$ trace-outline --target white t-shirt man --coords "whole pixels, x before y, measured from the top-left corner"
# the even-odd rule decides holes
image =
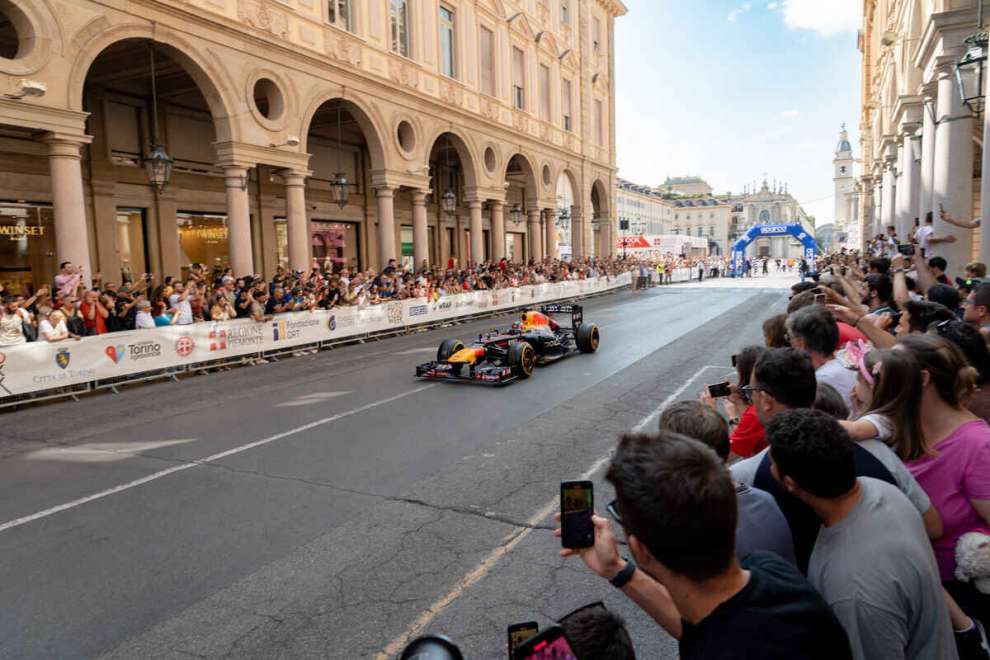
[[[154,329],[156,326],[153,316],[148,310],[141,310],[136,313],[135,320],[135,325],[136,329]]]
[[[851,395],[857,379],[857,372],[847,368],[840,362],[834,358],[817,369],[815,373],[817,383],[825,383],[834,387],[843,399],[849,409],[853,409]]]
[[[172,294],[169,299],[171,307],[177,310],[178,318],[175,324],[180,325],[192,324],[194,319],[190,304],[187,297],[180,299],[180,294]]]
[[[934,231],[932,226],[926,224],[919,227],[915,234],[915,240],[924,252],[925,256],[930,258],[932,256],[930,252],[931,248],[929,240]]]

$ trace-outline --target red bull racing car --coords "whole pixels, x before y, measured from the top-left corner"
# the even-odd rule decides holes
[[[416,376],[425,379],[460,381],[500,385],[531,377],[536,366],[542,366],[577,353],[591,353],[597,350],[600,338],[598,326],[583,322],[582,306],[574,304],[547,304],[538,309],[523,312],[521,320],[508,328],[497,329],[481,335],[468,348],[458,339],[448,339],[439,346],[436,360],[419,365],[416,369]],[[572,326],[564,327],[552,317],[558,314],[570,314]]]

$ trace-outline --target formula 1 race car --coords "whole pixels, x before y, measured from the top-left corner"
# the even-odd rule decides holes
[[[542,366],[576,353],[591,353],[597,350],[600,338],[597,325],[583,322],[583,310],[579,304],[549,304],[541,307],[539,311],[529,310],[523,312],[521,320],[509,328],[495,329],[482,335],[468,348],[460,340],[448,339],[439,346],[436,360],[419,365],[416,369],[416,376],[425,379],[464,381],[501,385],[530,377],[536,366]],[[551,317],[557,314],[571,314],[571,328],[564,327]]]

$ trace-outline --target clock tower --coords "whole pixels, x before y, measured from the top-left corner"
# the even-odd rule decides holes
[[[855,182],[853,170],[854,164],[854,159],[845,124],[842,125],[838,143],[833,160],[834,170],[833,180],[834,184],[834,217],[835,233],[845,233],[849,232],[850,210],[849,195],[853,193]]]

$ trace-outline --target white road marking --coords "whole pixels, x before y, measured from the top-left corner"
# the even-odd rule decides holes
[[[415,394],[437,386],[437,382],[414,389],[303,425],[259,440],[242,445],[196,460],[169,468],[126,483],[19,518],[0,524],[0,533],[8,530],[115,494],[129,490],[172,474],[196,467],[212,463],[226,458],[347,417],[352,416]]]
[[[425,353],[435,353],[438,349],[435,347],[422,347],[391,353],[394,355],[409,355]]]
[[[275,404],[275,407],[296,407],[316,404],[351,393],[351,391],[337,391],[333,392],[319,392],[303,395],[290,400]]]
[[[102,463],[118,461],[133,458],[138,454],[157,449],[194,442],[196,438],[184,438],[172,440],[136,442],[106,443],[88,443],[72,446],[46,447],[29,453],[24,456],[24,460],[37,461],[55,461],[79,463]]]
[[[452,590],[428,607],[405,632],[395,639],[376,655],[376,660],[389,660],[396,657],[410,640],[421,634],[432,621],[469,588],[484,578],[497,562],[530,534],[535,526],[540,524],[559,507],[559,500],[555,497],[534,513],[526,522],[527,526],[510,536],[509,542],[496,548],[483,559],[477,566],[458,581]],[[655,420],[667,406],[676,401],[684,392],[701,374],[710,369],[724,369],[725,367],[713,365],[706,365],[701,368],[670,395],[652,412],[640,420],[633,428],[632,432],[641,432]],[[588,480],[604,466],[612,457],[610,452],[594,462],[580,477],[580,480]]]

